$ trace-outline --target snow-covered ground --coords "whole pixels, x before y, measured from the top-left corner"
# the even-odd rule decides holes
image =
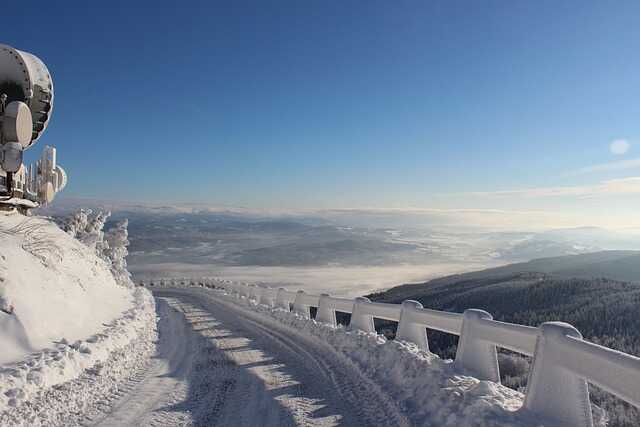
[[[135,381],[131,382],[124,393],[117,393],[115,400],[97,408],[92,408],[83,424],[100,426],[183,425],[195,419],[203,419],[211,403],[216,397],[216,389],[212,386],[217,380],[217,364],[209,356],[206,340],[192,326],[198,319],[193,317],[187,307],[176,300],[157,299],[159,319],[159,339],[156,351],[145,368],[136,374]]]
[[[198,425],[250,426],[339,425],[387,425],[407,426],[410,422],[400,409],[379,386],[362,374],[347,360],[339,357],[329,346],[309,336],[298,334],[273,319],[243,309],[227,302],[217,293],[201,293],[185,290],[161,292],[157,295],[168,297],[183,310],[192,328],[202,336],[208,348],[209,364],[217,369],[209,374],[209,390],[214,390],[208,403],[208,410],[196,413],[190,421]],[[193,395],[200,394],[194,389]]]
[[[235,426],[339,425],[360,426],[539,426],[541,422],[521,410],[523,395],[499,384],[460,374],[451,363],[406,342],[386,340],[383,336],[324,324],[284,311],[261,306],[218,289],[195,287],[155,289],[156,301],[147,289],[118,285],[107,262],[46,219],[4,214],[0,218],[1,310],[0,319],[0,426],[125,426],[212,425]]]
[[[156,315],[153,297],[146,289],[121,286],[117,284],[107,262],[97,256],[95,251],[79,242],[60,229],[48,219],[4,212],[0,214],[0,333],[0,426],[72,425],[79,423],[89,409],[101,405],[149,362],[155,348],[156,328]]]
[[[85,339],[105,329],[105,325],[121,315],[133,304],[133,296],[130,290],[116,284],[112,275],[105,263],[83,245],[65,233],[49,220],[38,217],[26,217],[17,213],[0,213],[0,306],[4,311],[0,313],[0,364],[15,362],[36,351],[52,347],[63,339],[69,342]]]
[[[238,426],[269,425],[388,425],[461,426],[516,426],[539,425],[538,421],[516,411],[522,404],[523,395],[498,384],[462,375],[454,369],[451,361],[444,361],[407,343],[386,340],[381,336],[331,327],[290,313],[254,305],[218,290],[187,288],[157,290],[155,295],[165,298],[185,313],[187,320],[208,344],[195,350],[208,352],[209,360],[208,386],[193,387],[181,404],[173,404],[174,411],[183,412],[183,423]],[[152,402],[138,402],[134,407],[167,411],[166,397]],[[208,410],[190,401],[188,396],[200,396],[211,395]],[[116,410],[112,416],[123,416]]]
[[[93,413],[97,413],[127,387],[148,365],[155,350],[156,328],[155,308],[150,293],[143,289],[137,289],[134,296],[135,306],[127,310],[123,315],[106,325],[102,331],[75,343],[60,342],[53,347],[30,355],[19,362],[0,366],[0,426],[77,425]]]

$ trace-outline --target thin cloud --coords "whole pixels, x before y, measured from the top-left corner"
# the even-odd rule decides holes
[[[587,174],[600,172],[604,172],[625,170],[637,168],[640,168],[640,158],[632,158],[634,159],[629,159],[599,164],[586,167],[575,170],[564,174],[564,176],[574,176]]]
[[[547,187],[488,192],[479,192],[467,193],[475,196],[486,197],[509,197],[532,198],[555,197],[573,197],[584,198],[599,197],[617,195],[640,194],[640,177],[629,177],[627,178],[608,180],[594,185]]]

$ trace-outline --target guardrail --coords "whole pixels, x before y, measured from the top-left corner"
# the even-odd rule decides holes
[[[266,287],[221,281],[215,285],[262,305],[293,312],[307,318],[311,317],[310,307],[317,309],[314,320],[336,326],[336,312],[351,313],[349,328],[369,332],[375,332],[373,318],[384,319],[399,322],[395,339],[411,342],[424,350],[430,350],[426,328],[460,336],[454,363],[457,369],[483,380],[500,382],[497,352],[498,347],[534,357],[523,406],[520,411],[531,413],[554,424],[593,427],[593,421],[587,383],[591,383],[640,408],[640,358],[585,341],[577,329],[563,322],[547,322],[536,328],[496,321],[485,310],[469,309],[462,314],[425,309],[418,301],[405,301],[401,304],[377,303],[363,297],[352,299],[333,297],[327,294],[316,295]]]

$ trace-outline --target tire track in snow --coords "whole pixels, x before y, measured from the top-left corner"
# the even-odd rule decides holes
[[[253,340],[255,348],[266,349],[267,356],[284,366],[284,374],[292,376],[299,384],[286,392],[294,392],[285,398],[279,397],[279,401],[291,414],[295,425],[375,425],[402,426],[410,424],[395,403],[372,381],[361,373],[353,363],[313,337],[308,337],[258,313],[250,311],[223,299],[210,292],[193,294],[186,290],[161,291],[160,295],[169,295],[202,308],[234,333]],[[238,415],[245,415],[251,412],[251,402],[256,400],[260,390],[250,388],[248,397],[246,383],[222,399],[220,414],[219,425],[255,425],[256,420],[248,416],[238,420]],[[281,419],[278,424],[259,423],[258,425],[279,425],[290,424]],[[314,411],[323,412],[326,416],[313,418]],[[244,402],[245,408],[238,407],[238,402]],[[224,346],[224,341],[219,341],[216,345]],[[227,357],[237,357],[231,351]],[[246,361],[237,359],[240,364]]]
[[[317,370],[330,380],[334,384],[336,392],[347,401],[354,404],[354,408],[360,419],[361,425],[378,426],[384,419],[384,425],[393,426],[393,425],[404,426],[409,424],[405,417],[400,412],[395,403],[386,396],[379,386],[361,374],[355,365],[341,361],[346,366],[340,366],[337,370],[335,364],[328,363],[326,358],[316,356],[313,352],[307,350],[284,335],[272,331],[257,323],[253,322],[256,327],[283,343],[287,343],[289,347],[296,349],[315,365]],[[341,359],[340,355],[334,354],[329,357]]]
[[[183,334],[181,342],[175,342],[175,337],[180,337],[179,330],[185,327],[184,321],[178,318],[175,313],[170,313],[168,307],[163,306],[161,313],[164,317],[159,327],[161,331],[160,341],[158,345],[158,353],[145,368],[129,379],[118,391],[112,399],[108,399],[100,409],[102,413],[85,422],[85,425],[93,425],[102,427],[136,425],[152,425],[160,423],[160,425],[174,425],[183,424],[185,418],[183,414],[173,413],[156,413],[158,409],[170,403],[170,398],[183,383],[191,360],[187,351],[190,346],[189,334]],[[112,405],[108,400],[113,400]]]
[[[87,420],[86,425],[113,426],[161,426],[180,425],[227,426],[377,426],[408,426],[409,422],[394,402],[350,360],[315,338],[304,335],[270,318],[242,307],[213,292],[195,293],[188,290],[165,290],[156,293],[162,299],[159,352],[149,365],[134,376],[112,396],[106,399],[99,415]]]

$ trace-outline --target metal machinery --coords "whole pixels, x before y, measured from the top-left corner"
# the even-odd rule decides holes
[[[56,149],[45,145],[41,158],[33,165],[26,167],[23,163],[23,152],[35,144],[45,130],[51,117],[53,109],[54,94],[52,78],[45,64],[33,54],[21,51],[7,45],[0,44],[0,207],[18,207],[22,210],[50,203],[58,192],[64,188],[67,182],[66,172],[56,163]]]

